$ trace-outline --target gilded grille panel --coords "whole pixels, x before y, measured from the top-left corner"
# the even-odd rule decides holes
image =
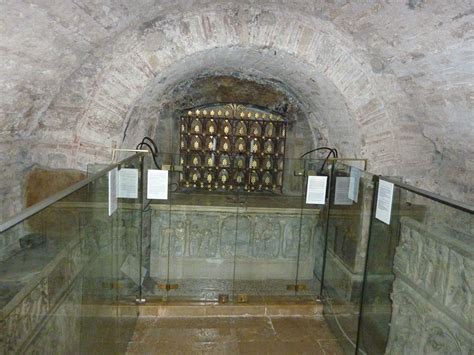
[[[180,147],[181,161],[184,167],[180,175],[180,184],[181,188],[216,190],[228,190],[241,189],[247,191],[256,191],[269,190],[278,192],[282,191],[287,122],[285,118],[280,115],[265,109],[249,106],[232,104],[214,105],[185,110],[180,116]]]

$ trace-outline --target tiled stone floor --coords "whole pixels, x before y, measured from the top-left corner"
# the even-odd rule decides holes
[[[322,318],[316,317],[236,317],[170,318],[142,317],[137,320],[134,333],[127,347],[127,354],[343,354],[335,338]]]

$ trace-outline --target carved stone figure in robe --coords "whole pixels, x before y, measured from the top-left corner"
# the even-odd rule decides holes
[[[170,240],[173,234],[173,229],[171,228],[164,228],[161,230],[160,239],[160,249],[159,253],[163,256],[167,256],[169,252],[169,246]]]
[[[255,233],[255,256],[274,257],[278,256],[279,246],[279,232],[272,223],[266,223],[262,231]]]
[[[453,295],[452,302],[455,308],[459,310],[461,313],[466,315],[470,310],[472,302],[472,293],[473,291],[469,282],[472,282],[472,277],[470,280],[469,274],[469,270],[467,270],[467,266],[464,262],[460,262],[462,263],[460,271],[460,276],[458,282],[458,286],[455,290]]]
[[[432,290],[433,286],[433,278],[434,266],[436,263],[436,258],[435,251],[433,247],[433,241],[427,240],[423,246],[422,250],[420,266],[419,279],[426,289]]]
[[[451,335],[446,327],[438,326],[431,326],[433,327],[428,327],[426,341],[423,346],[423,353],[433,355],[455,354],[459,354],[462,352],[458,345],[457,341]]]
[[[184,255],[185,239],[186,235],[185,224],[182,222],[178,222],[177,226],[174,232],[173,238],[172,255],[176,256],[180,256]]]

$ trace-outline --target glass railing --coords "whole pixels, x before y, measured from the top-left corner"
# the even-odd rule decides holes
[[[372,214],[363,289],[358,342],[358,354],[470,354],[474,348],[474,310],[472,300],[474,285],[474,207],[403,184],[397,180],[374,177],[378,193],[376,212]],[[393,188],[390,219],[387,219],[387,193]]]
[[[473,272],[474,208],[470,206],[404,184],[398,179],[381,178],[360,170],[352,163],[337,160],[327,166],[325,172],[330,178],[329,203],[323,207],[325,238],[325,253],[322,280],[322,296],[325,318],[347,354],[468,354],[473,348],[473,310],[472,306]],[[354,190],[356,180],[358,188]]]
[[[325,171],[331,177],[328,203],[325,207],[325,238],[324,251],[325,249],[322,298],[324,306],[323,313],[340,344],[347,353],[353,353],[357,342],[357,328],[360,310],[361,291],[364,272],[366,251],[374,189],[372,176],[364,171],[365,166],[359,161],[348,161],[341,160],[332,162]]]
[[[98,173],[35,205],[0,225],[0,353],[97,353],[106,350],[113,353],[124,351],[128,342],[127,333],[136,317],[132,311],[125,317],[118,309],[119,301],[130,292],[135,294],[139,284],[134,268],[130,266],[138,256],[137,243],[140,239],[141,212],[141,195],[125,205],[118,199],[117,210],[110,214],[109,191],[110,185],[109,174],[115,171],[130,167],[138,169],[138,179],[141,175],[142,156],[138,155],[127,158],[120,163],[109,166]]]
[[[365,172],[365,160],[329,159],[287,159],[262,155],[248,161],[229,156],[227,161],[216,161],[208,156],[161,154],[153,159],[151,155],[139,154],[109,166],[89,166],[87,179],[26,210],[0,226],[0,352],[14,353],[31,351],[96,353],[104,350],[115,353],[125,352],[140,308],[135,305],[147,302],[185,301],[246,303],[287,300],[323,302],[323,314],[345,352],[367,354],[468,353],[472,347],[473,233],[473,208],[385,178],[383,200],[379,199],[380,178]],[[161,198],[148,196],[152,182],[147,175],[156,173],[166,177],[159,191]],[[313,184],[326,181],[326,189]]]
[[[324,160],[310,160],[292,159],[268,160],[264,156],[258,160],[241,162],[235,157],[229,157],[229,161],[201,161],[205,156],[161,154],[157,159],[162,168],[169,169],[168,199],[146,201],[147,206],[144,220],[150,220],[150,227],[142,244],[142,265],[145,276],[142,289],[143,296],[147,301],[156,300],[218,301],[220,295],[233,302],[250,302],[254,300],[290,298],[314,298],[320,295],[320,279],[322,275],[324,247],[322,204],[306,204],[306,176],[308,171],[315,175],[321,171]],[[146,157],[145,169],[156,169],[153,159]],[[255,178],[245,170],[248,165],[251,172],[256,171]],[[280,182],[279,176],[285,176]]]

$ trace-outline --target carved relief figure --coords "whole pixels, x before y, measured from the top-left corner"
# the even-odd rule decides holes
[[[235,232],[236,220],[236,216],[232,215],[226,217],[222,223],[222,227],[220,235],[221,235],[221,244],[220,249],[221,247],[221,254],[223,257],[234,256]]]
[[[279,250],[279,225],[268,221],[260,225],[261,229],[255,232],[254,241],[254,255],[262,257],[274,257],[278,256]]]
[[[460,275],[460,285],[454,293],[453,302],[460,310],[462,312],[468,312],[471,306],[472,300],[472,290],[469,286],[467,274],[465,268],[462,268]]]
[[[407,264],[408,273],[413,280],[417,280],[418,271],[419,257],[419,253],[420,249],[419,244],[419,234],[413,230],[410,234],[411,234],[411,238],[407,240],[408,260],[408,266]]]
[[[300,231],[299,222],[290,221],[285,227],[284,232],[283,250],[285,258],[294,258],[297,256],[298,250],[299,237]]]
[[[457,254],[453,253],[453,263],[450,275],[450,285],[448,299],[448,303],[451,307],[454,310],[465,318],[469,318],[469,314],[471,314],[472,300],[474,277],[474,269],[469,261]]]
[[[162,256],[168,256],[169,250],[169,246],[170,240],[173,234],[173,229],[171,228],[163,228],[161,229],[160,238],[160,243],[159,254]]]
[[[420,266],[418,278],[419,282],[423,284],[426,289],[432,289],[434,285],[433,279],[434,267],[436,263],[436,258],[435,251],[433,246],[433,242],[431,239],[427,239],[424,244],[422,249]]]
[[[419,353],[420,333],[422,329],[422,319],[420,315],[422,313],[418,308],[415,303],[408,295],[398,294],[400,285],[399,283],[394,285],[394,309],[392,319],[392,325],[390,333],[390,337],[387,349],[387,354],[399,354],[410,355]]]
[[[177,226],[173,233],[172,238],[171,255],[176,256],[180,256],[184,255],[185,240],[186,232],[185,226],[184,222],[178,222]]]
[[[403,274],[408,274],[408,267],[411,250],[413,249],[413,240],[410,234],[410,229],[402,224],[401,231],[401,240],[394,257],[394,268]]]
[[[436,265],[436,269],[433,276],[434,280],[434,294],[443,297],[445,293],[447,275],[448,253],[448,249],[438,243],[435,248],[436,258],[437,261]]]
[[[426,332],[426,338],[423,343],[423,353],[433,355],[440,354],[438,355],[451,354],[461,354],[462,351],[457,341],[451,334],[445,326],[440,324],[436,324],[432,325],[428,325]]]

